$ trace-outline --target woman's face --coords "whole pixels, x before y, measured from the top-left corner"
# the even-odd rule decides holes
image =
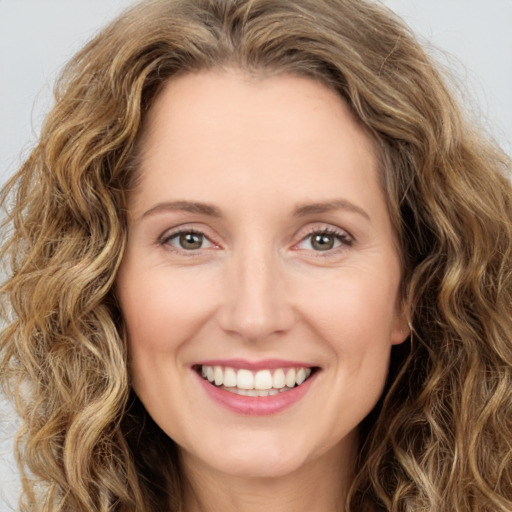
[[[401,273],[394,234],[378,179],[377,161],[370,139],[354,120],[345,104],[334,92],[311,79],[285,75],[257,80],[233,71],[192,73],[169,81],[148,114],[142,143],[141,180],[130,199],[128,244],[118,278],[118,294],[127,327],[133,387],[154,420],[181,448],[183,463],[226,473],[250,476],[274,476],[287,474],[330,455],[339,457],[354,450],[358,423],[371,411],[382,392],[386,378],[391,346],[402,342],[408,333],[397,297]]]

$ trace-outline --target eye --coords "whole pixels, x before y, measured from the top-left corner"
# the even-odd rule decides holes
[[[161,243],[164,245],[169,245],[174,248],[189,251],[193,251],[207,248],[213,246],[212,242],[203,234],[199,232],[189,230],[187,231],[180,231],[164,238]]]
[[[336,249],[343,245],[351,246],[353,240],[346,232],[330,229],[323,229],[321,230],[315,230],[303,239],[297,246],[299,249],[312,250],[318,252],[324,252]]]

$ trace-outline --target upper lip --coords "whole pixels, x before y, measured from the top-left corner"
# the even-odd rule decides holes
[[[251,361],[243,359],[208,359],[210,360],[198,361],[191,366],[217,366],[230,367],[236,369],[246,369],[254,371],[265,369],[292,368],[302,367],[305,368],[312,368],[316,365],[299,361],[286,360],[282,359],[266,359],[255,361]]]

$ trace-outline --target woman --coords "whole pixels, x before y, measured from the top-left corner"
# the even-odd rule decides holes
[[[154,0],[133,8],[102,32],[67,67],[58,87],[56,106],[47,119],[38,146],[3,192],[12,228],[2,251],[13,273],[2,289],[7,326],[1,335],[4,386],[15,395],[24,424],[19,446],[24,478],[24,510],[123,511],[198,510],[506,511],[512,507],[511,384],[512,376],[511,303],[512,192],[506,175],[511,162],[464,120],[430,60],[399,21],[379,5],[355,0],[278,2],[269,0]]]

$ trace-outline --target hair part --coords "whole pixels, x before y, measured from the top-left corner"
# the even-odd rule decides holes
[[[126,195],[136,186],[141,131],[147,111],[166,82],[178,74],[213,69],[236,68],[256,77],[289,72],[318,80],[337,91],[373,139],[381,159],[382,181],[403,258],[403,292],[414,330],[408,344],[393,352],[388,389],[376,409],[364,423],[357,474],[348,498],[347,510],[504,512],[512,508],[512,342],[511,296],[512,192],[507,176],[511,160],[464,120],[435,65],[398,18],[381,5],[363,0],[149,0],[127,11],[90,42],[66,67],[55,89],[56,104],[45,121],[37,147],[3,191],[2,201],[8,212],[4,228],[9,230],[0,254],[10,265],[10,276],[1,289],[6,326],[0,336],[0,373],[4,388],[16,397],[23,423],[18,447],[25,493],[23,511],[179,511],[182,484],[176,447],[154,424],[130,390],[127,353],[122,317],[113,290],[126,239]]]

